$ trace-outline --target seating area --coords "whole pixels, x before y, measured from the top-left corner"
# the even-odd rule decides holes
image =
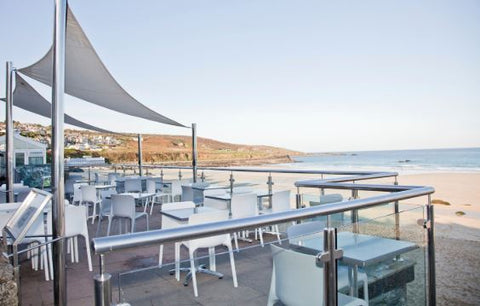
[[[322,268],[316,264],[315,255],[321,252],[325,220],[310,220],[299,223],[289,222],[226,234],[111,253],[107,258],[108,269],[114,274],[114,300],[118,302],[130,302],[134,305],[155,303],[165,294],[175,294],[172,304],[210,304],[212,298],[233,304],[264,304],[273,305],[279,301],[285,304],[298,305],[295,294],[319,288],[310,298],[301,300],[307,306],[314,300],[322,299]],[[77,297],[77,291],[71,288],[70,278],[85,294],[71,300],[73,305],[92,304],[93,296],[92,278],[99,268],[96,259],[92,260],[88,240],[97,237],[137,232],[251,217],[295,209],[290,190],[279,190],[269,194],[249,186],[236,189],[230,195],[230,189],[204,184],[180,183],[181,194],[176,194],[173,181],[160,185],[154,180],[130,179],[133,183],[128,183],[123,187],[130,192],[118,192],[118,186],[100,184],[72,183],[71,205],[66,203],[67,246],[70,259],[67,263],[68,284],[70,295]],[[348,247],[353,242],[352,237],[342,233],[339,237],[339,244],[343,243],[345,262],[340,262],[338,268],[339,302],[346,305],[372,305],[383,293],[378,291],[379,278],[390,279],[399,269],[403,280],[398,284],[400,296],[406,295],[407,284],[413,281],[413,273],[416,260],[406,257],[388,273],[378,273],[376,263],[363,267]],[[32,264],[25,264],[29,257],[21,256],[22,291],[27,303],[32,303],[32,292],[37,292],[45,305],[51,303],[51,296],[40,293],[38,287],[51,291],[53,275],[51,268],[51,250],[44,248],[31,252]],[[334,194],[320,197],[320,204],[343,199]],[[411,244],[402,245],[404,252],[416,250]],[[192,201],[198,198],[198,190],[202,191],[202,204]],[[307,279],[318,279],[318,282],[308,281],[313,287],[304,284]],[[359,235],[357,239],[370,239],[365,235]],[[290,261],[298,264],[285,266]],[[388,255],[389,260],[398,255]]]

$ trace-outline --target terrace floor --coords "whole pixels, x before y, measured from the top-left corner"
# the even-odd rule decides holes
[[[203,274],[197,274],[199,297],[195,298],[192,283],[187,287],[183,287],[183,272],[181,282],[177,282],[174,276],[169,274],[169,270],[173,268],[174,248],[172,243],[164,245],[164,265],[158,269],[158,258],[159,246],[144,247],[113,252],[106,255],[106,271],[112,275],[112,282],[113,302],[125,302],[135,305],[265,305],[267,302],[272,266],[270,247],[261,248],[256,240],[251,243],[239,241],[241,252],[234,252],[238,283],[238,288],[234,288],[232,280],[228,254],[217,256],[217,270],[225,275],[221,280],[216,277]],[[72,263],[67,253],[67,293],[68,305],[94,305],[94,275],[99,273],[99,267],[98,256],[92,256],[93,272],[88,271],[85,243],[82,238],[79,238],[80,263]],[[22,305],[54,305],[53,286],[53,281],[46,281],[43,270],[34,271],[31,267],[30,261],[24,256],[21,256],[21,291]],[[160,215],[156,209],[150,217],[150,229],[161,229],[161,220]],[[89,231],[90,237],[94,237],[97,227],[97,220],[93,226],[89,221]],[[136,230],[146,230],[146,224],[142,217],[137,223]],[[101,235],[105,235],[107,223],[105,218],[101,228]],[[186,249],[182,248],[181,259],[189,259]],[[266,241],[276,239],[274,235],[264,234]],[[148,268],[147,271],[129,273],[133,270]],[[117,234],[118,228],[114,227],[112,232]],[[184,262],[181,266],[189,266],[189,262]],[[217,253],[227,249],[218,248]],[[120,282],[122,290],[118,291]],[[202,264],[205,258],[198,261]],[[245,249],[254,245],[258,246]]]

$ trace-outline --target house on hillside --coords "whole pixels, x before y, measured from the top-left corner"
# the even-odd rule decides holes
[[[46,163],[46,157],[47,145],[36,141],[30,138],[22,136],[18,133],[14,133],[14,156],[13,160],[15,168],[20,166],[27,165],[40,165]],[[5,169],[6,165],[5,154],[5,136],[0,136],[0,176],[5,176]]]

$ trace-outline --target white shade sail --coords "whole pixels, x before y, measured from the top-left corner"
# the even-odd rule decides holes
[[[51,103],[44,98],[31,86],[17,73],[16,76],[16,86],[13,95],[13,105],[23,109],[37,114],[51,119],[51,113],[52,107]],[[97,127],[83,122],[65,114],[64,119],[65,123],[86,129],[106,133],[113,133],[113,132],[103,129]]]
[[[160,114],[150,109],[136,100],[123,89],[112,76],[102,62],[85,34],[70,9],[68,9],[67,14],[66,42],[65,63],[65,92],[73,96],[103,107],[122,113],[149,120],[166,124],[184,127],[185,126]],[[47,85],[52,86],[52,60],[53,46],[42,59],[30,66],[17,70],[34,79]]]

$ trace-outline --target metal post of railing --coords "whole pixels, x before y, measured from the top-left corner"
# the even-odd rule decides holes
[[[358,222],[359,220],[358,209],[353,209],[352,211],[351,220],[353,227],[353,232],[355,233],[359,233],[359,226]],[[356,189],[352,190],[352,197],[353,199],[357,199],[358,197],[358,190],[354,190]]]
[[[233,192],[234,184],[235,180],[233,176],[233,172],[231,172],[229,180],[230,184],[230,195],[233,196]]]
[[[297,186],[296,202],[296,208],[298,209],[302,208],[302,200],[300,192],[300,188],[298,187]]]
[[[143,172],[142,167],[142,138],[141,134],[139,134],[137,135],[138,147],[138,162],[139,172],[139,176],[142,176]]]
[[[394,204],[395,223],[395,236],[396,240],[400,240],[400,225],[399,206],[399,201],[395,201]],[[397,176],[395,176],[395,178],[394,185],[397,186],[398,184]]]
[[[204,182],[205,182],[205,175],[204,171],[202,171],[201,176],[201,181]]]
[[[164,176],[163,169],[162,167],[160,174],[160,176],[163,183],[163,181]]]
[[[192,123],[192,163],[193,179],[193,183],[196,183],[197,179],[197,140],[196,123]]]
[[[6,180],[7,202],[11,203],[15,202],[13,188],[14,180],[13,176],[14,176],[13,156],[14,152],[14,143],[13,136],[14,138],[13,128],[14,130],[12,113],[13,105],[13,73],[12,62],[6,62],[6,112],[5,116],[6,134],[6,151],[5,161],[6,171]]]
[[[324,188],[321,188],[320,190],[320,194],[321,196],[325,195],[325,191]],[[321,180],[325,179],[324,178],[324,176],[325,175],[321,174]]]
[[[65,50],[67,15],[67,0],[55,0],[53,58],[52,85],[52,160],[52,220],[53,238],[57,239],[65,236],[64,200],[65,196],[64,183],[64,103],[65,81]],[[55,305],[67,305],[65,246],[64,240],[60,239],[53,244],[54,292],[54,301]]]
[[[330,306],[336,306],[338,301],[337,297],[337,260],[343,256],[343,251],[340,249],[337,250],[336,246],[337,238],[337,232],[336,228],[329,227],[324,229],[324,241],[323,252],[317,255],[317,261],[319,264],[323,264],[324,278],[324,296],[323,305]]]
[[[271,209],[272,205],[272,196],[273,188],[274,183],[272,179],[271,172],[269,172],[268,181],[267,179],[268,190],[268,194],[269,206]]]
[[[434,231],[434,207],[431,202],[431,196],[429,193],[428,197],[427,214],[427,232],[428,254],[428,270],[429,292],[429,297],[428,302],[429,300],[428,306],[436,306],[436,284],[435,261],[435,254]]]
[[[112,305],[112,297],[111,278],[111,274],[105,272],[104,259],[104,254],[100,254],[100,274],[94,276],[94,282],[95,302],[95,306],[108,306]]]
[[[180,170],[179,168],[179,172],[178,175],[180,181],[182,178],[181,168]]]

